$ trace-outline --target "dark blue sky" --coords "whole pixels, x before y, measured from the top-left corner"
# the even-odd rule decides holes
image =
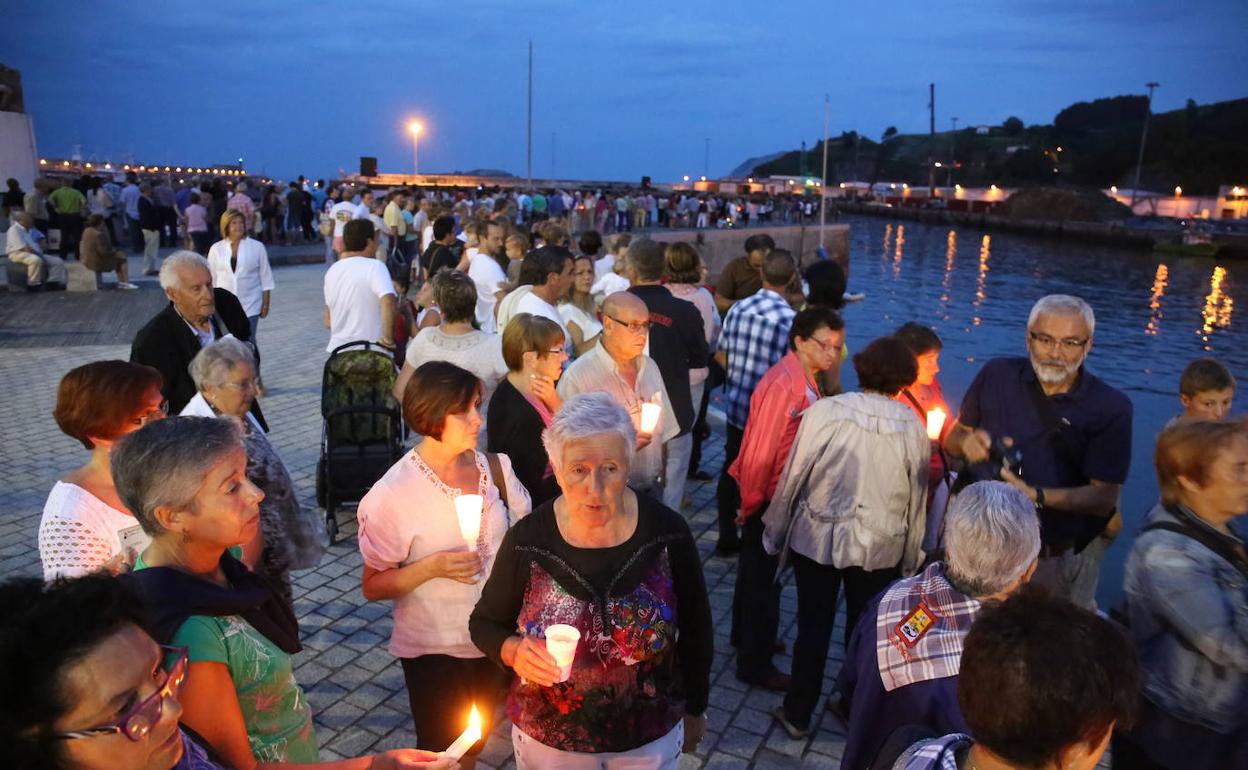
[[[33,114],[40,153],[62,157],[78,142],[88,157],[205,165],[244,156],[249,168],[277,176],[326,176],[356,169],[359,155],[377,155],[381,170],[408,171],[413,160],[405,121],[416,115],[428,126],[419,146],[422,171],[496,167],[524,175],[526,41],[535,42],[534,175],[548,176],[552,166],[552,133],[556,134],[554,171],[559,177],[670,180],[703,171],[704,137],[710,137],[710,172],[723,175],[745,158],[816,141],[822,132],[823,94],[832,97],[832,134],[851,128],[876,137],[889,124],[905,133],[927,130],[927,83],[937,83],[937,126],[999,123],[1012,114],[1029,123],[1046,123],[1071,102],[1141,91],[1148,80],[1160,81],[1156,110],[1248,96],[1248,1],[1121,0],[981,1],[850,3],[821,0],[790,2],[579,2],[575,0],[471,0],[461,3],[402,2],[391,0],[290,3],[273,0],[162,0],[158,2],[4,0],[0,62],[23,71],[27,110]]]

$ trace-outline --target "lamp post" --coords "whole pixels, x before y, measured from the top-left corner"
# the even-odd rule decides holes
[[[1161,84],[1154,82],[1150,82],[1145,85],[1148,89],[1148,94],[1146,106],[1146,112],[1138,154],[1133,186],[1130,201],[1130,207],[1133,213],[1141,177],[1142,166],[1149,123],[1151,112],[1151,103],[1154,89]]]
[[[418,139],[423,127],[420,123],[416,121],[409,122],[408,129],[412,136],[413,146],[413,161],[414,175],[419,175],[418,154]]]

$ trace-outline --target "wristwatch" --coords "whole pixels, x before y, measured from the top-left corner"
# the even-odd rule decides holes
[[[1039,487],[1035,487],[1035,505],[1037,509],[1045,507],[1045,496],[1044,489]]]

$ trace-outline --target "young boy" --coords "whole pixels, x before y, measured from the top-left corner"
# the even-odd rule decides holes
[[[1200,358],[1189,363],[1180,377],[1180,402],[1185,410],[1175,420],[1206,420],[1219,421],[1226,418],[1231,410],[1236,384],[1234,377],[1222,363],[1212,358]]]

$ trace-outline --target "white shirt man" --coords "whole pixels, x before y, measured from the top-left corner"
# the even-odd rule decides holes
[[[353,220],[343,233],[347,249],[324,275],[325,326],[331,331],[327,352],[346,343],[363,340],[392,346],[396,293],[388,271],[382,262],[373,257],[378,245],[372,231],[372,223],[367,220]],[[359,248],[360,231],[369,233],[364,248]]]
[[[32,235],[30,229],[33,225],[33,218],[27,212],[20,212],[14,215],[6,235],[5,253],[12,262],[23,264],[27,267],[27,287],[33,289],[43,284],[45,268],[48,283],[58,285],[61,289],[67,284],[67,274],[63,260],[56,256],[43,254],[41,248]]]
[[[468,275],[473,281],[477,289],[478,298],[476,310],[476,318],[483,332],[496,332],[495,306],[505,294],[504,285],[507,281],[507,275],[495,256],[503,252],[503,229],[495,224],[489,224],[478,248],[474,249],[469,259]]]

